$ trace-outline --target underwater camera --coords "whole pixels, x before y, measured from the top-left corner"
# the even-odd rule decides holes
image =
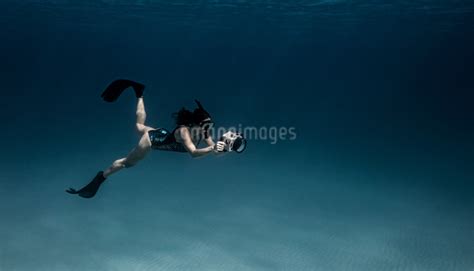
[[[239,133],[231,132],[233,131],[229,131],[227,132],[221,136],[220,141],[223,141],[225,144],[224,152],[231,152],[233,151],[237,153],[241,153],[246,149],[247,143],[246,139]]]

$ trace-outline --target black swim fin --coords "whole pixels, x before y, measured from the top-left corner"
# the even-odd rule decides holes
[[[100,171],[91,182],[84,187],[79,190],[75,190],[74,188],[69,188],[69,189],[65,191],[71,194],[77,194],[82,197],[85,198],[90,198],[94,197],[98,190],[100,186],[105,180],[106,179],[103,175],[103,171]]]
[[[117,100],[124,90],[128,88],[128,87],[132,87],[134,90],[137,98],[139,98],[143,96],[144,89],[145,87],[143,84],[129,80],[125,79],[119,79],[114,81],[104,90],[104,91],[101,95],[102,98],[107,102],[113,102]]]

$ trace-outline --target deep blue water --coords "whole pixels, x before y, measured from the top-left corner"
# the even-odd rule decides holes
[[[447,270],[474,271],[474,142],[474,77],[474,1],[249,1],[241,0],[209,1],[4,1],[0,2],[0,78],[3,86],[0,102],[0,270],[138,270]],[[116,159],[124,156],[137,142],[134,127],[135,101],[130,91],[114,104],[105,104],[100,98],[101,91],[115,78],[129,78],[146,84],[145,101],[150,126],[173,128],[171,114],[182,106],[193,107],[193,98],[201,99],[218,126],[295,127],[297,134],[296,140],[283,140],[273,144],[268,140],[250,140],[246,153],[196,159],[177,153],[153,152],[142,163],[111,176],[94,199],[87,200],[64,193],[65,187],[80,187]]]

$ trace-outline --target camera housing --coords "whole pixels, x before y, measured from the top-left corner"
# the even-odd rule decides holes
[[[225,143],[224,152],[231,152],[233,151],[237,153],[241,153],[245,150],[247,146],[247,142],[245,138],[239,133],[238,133],[230,131],[227,132],[221,136],[220,141],[224,142]]]

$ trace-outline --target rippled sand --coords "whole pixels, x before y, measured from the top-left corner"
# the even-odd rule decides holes
[[[474,267],[473,253],[474,229],[472,206],[459,204],[438,192],[429,191],[429,186],[403,187],[394,185],[384,186],[362,182],[363,178],[343,173],[335,175],[318,175],[306,173],[311,180],[282,169],[276,171],[280,177],[269,175],[269,171],[255,172],[255,176],[270,176],[267,180],[228,178],[224,184],[216,177],[199,182],[183,181],[145,182],[133,187],[126,185],[134,175],[129,173],[118,176],[93,201],[73,198],[51,186],[41,195],[18,192],[3,193],[0,201],[3,218],[0,225],[2,270],[16,271],[25,270],[51,271],[56,270],[320,270],[449,270],[469,271]],[[166,173],[165,180],[179,180],[183,173]]]

